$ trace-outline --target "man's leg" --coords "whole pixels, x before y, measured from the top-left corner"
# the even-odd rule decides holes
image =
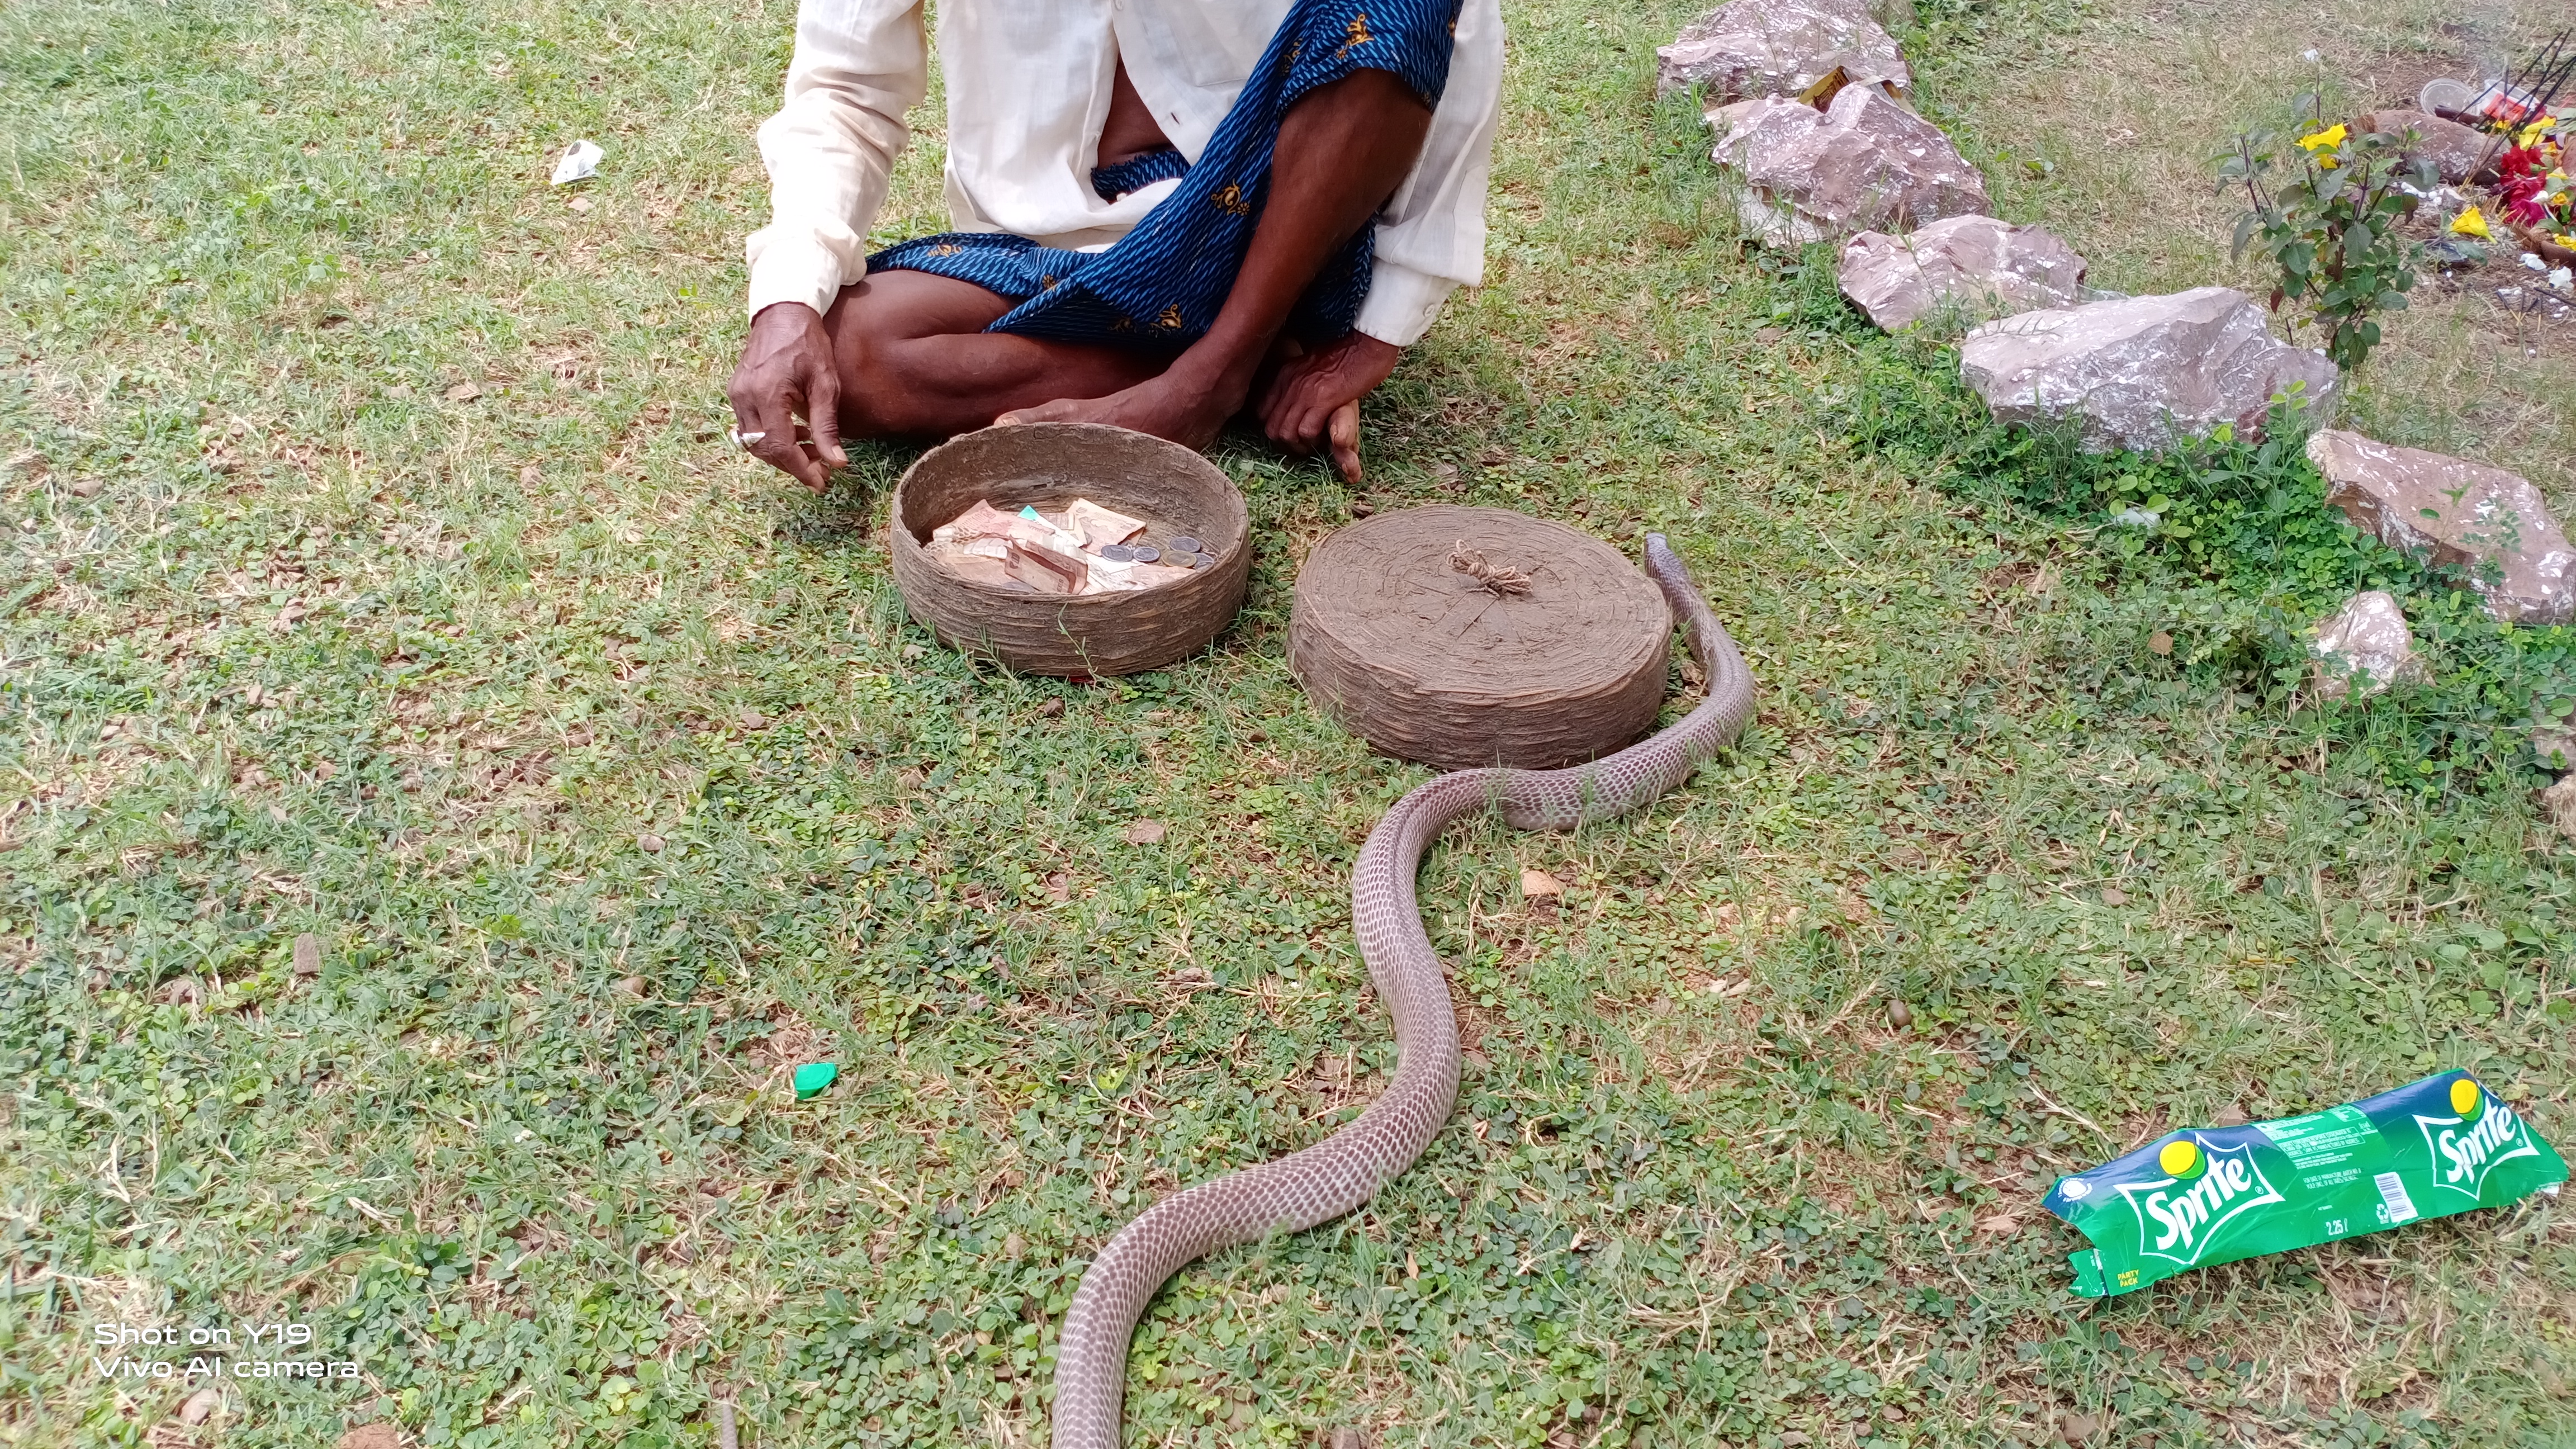
[[[852,436],[943,438],[989,425],[998,413],[1068,396],[1099,396],[1118,392],[1160,372],[1169,359],[1122,348],[1068,344],[982,330],[1012,308],[1010,300],[970,282],[900,269],[874,274],[842,290],[824,320],[841,383],[839,410],[843,434]]]
[[[1379,210],[1416,161],[1431,118],[1431,109],[1390,73],[1365,69],[1303,97],[1284,117],[1275,149],[1270,195],[1239,274],[1208,334],[1174,360],[1117,347],[1070,344],[981,330],[1010,309],[1010,301],[971,283],[906,270],[878,273],[843,291],[826,318],[842,384],[840,410],[845,432],[855,435],[945,437],[996,421],[1094,421],[1118,424],[1197,447],[1207,445],[1243,403],[1273,341],[1323,264]]]
[[[1112,423],[1203,448],[1243,404],[1265,357],[1295,305],[1327,261],[1378,212],[1417,162],[1433,111],[1392,73],[1362,69],[1304,96],[1284,115],[1275,147],[1269,197],[1234,285],[1208,334],[1162,371],[1106,394],[1069,386],[1041,405],[1008,404],[1003,421],[1091,421]]]

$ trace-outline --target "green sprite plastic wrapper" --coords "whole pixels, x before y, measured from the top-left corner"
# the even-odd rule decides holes
[[[2307,1115],[2235,1127],[2184,1129],[2085,1173],[2059,1179],[2043,1205],[2085,1234],[2095,1247],[2070,1255],[2076,1296],[2097,1297],[2128,1292],[2193,1268],[2289,1250],[2479,1208],[2506,1205],[2567,1180],[2566,1163],[2513,1110],[2466,1073],[2453,1070],[2358,1102]]]

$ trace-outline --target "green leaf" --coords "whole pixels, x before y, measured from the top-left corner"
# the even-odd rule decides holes
[[[2230,253],[2231,261],[2241,259],[2261,219],[2257,214],[2249,212],[2240,216],[2235,227]]]

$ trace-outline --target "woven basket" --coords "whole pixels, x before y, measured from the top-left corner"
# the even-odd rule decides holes
[[[1339,530],[1313,549],[1296,580],[1289,657],[1292,670],[1320,708],[1384,753],[1446,769],[1491,765],[1552,768],[1597,757],[1631,742],[1654,723],[1665,689],[1672,618],[1659,589],[1615,548],[1568,526],[1501,509],[1438,505],[1383,514]],[[1526,590],[1498,589],[1452,564],[1462,547],[1494,567],[1526,574]]]
[[[1109,677],[1154,669],[1193,654],[1219,636],[1241,606],[1249,578],[1248,513],[1240,494],[1223,472],[1189,448],[1128,430],[1093,424],[1047,423],[990,428],[956,438],[918,458],[894,490],[889,528],[892,570],[912,616],[951,647],[993,658],[1016,670],[1073,678]],[[1059,505],[1081,496],[1148,523],[1151,536],[1195,535],[1217,561],[1192,577],[1141,591],[1069,597],[1021,593],[971,581],[940,566],[923,549],[934,529],[983,499],[1006,511]]]

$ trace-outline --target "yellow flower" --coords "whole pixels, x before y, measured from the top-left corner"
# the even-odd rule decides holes
[[[2483,239],[2489,238],[2491,234],[2485,219],[2476,205],[2469,205],[2451,223],[2449,229],[2454,233]]]
[[[2545,132],[2553,128],[2556,122],[2556,117],[2544,115],[2528,125],[2521,131],[2517,139],[2518,144],[2526,147],[2535,146]]]
[[[2349,132],[2347,125],[2339,124],[2302,138],[2297,143],[2303,148],[2313,153],[2320,150],[2337,148],[2347,139]]]

